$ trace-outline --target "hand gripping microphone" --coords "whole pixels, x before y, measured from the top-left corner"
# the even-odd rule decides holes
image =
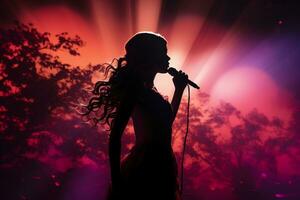
[[[167,71],[170,75],[174,77],[175,76],[180,73],[175,69],[176,68],[170,67],[167,69]],[[200,89],[200,87],[196,84],[190,80],[187,80],[187,83],[193,87],[197,89]]]

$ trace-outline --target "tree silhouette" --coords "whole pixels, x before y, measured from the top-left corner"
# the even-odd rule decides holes
[[[299,137],[295,135],[298,129],[299,123],[297,123],[298,115],[296,111],[290,124],[285,124],[280,118],[276,117],[270,119],[256,109],[247,114],[243,114],[229,103],[222,102],[216,107],[209,107],[207,103],[208,99],[207,95],[199,93],[200,106],[192,105],[191,112],[195,121],[191,121],[190,133],[187,146],[187,152],[189,160],[185,170],[186,174],[186,186],[187,199],[197,199],[201,198],[216,199],[271,199],[280,198],[297,199],[300,195],[295,189],[299,184],[299,175],[294,174],[289,181],[283,180],[282,176],[278,171],[279,162],[276,158],[282,154],[292,159],[296,168],[300,163],[296,156],[299,151]],[[232,196],[228,194],[224,198],[224,187],[228,191],[232,191]],[[214,192],[213,196],[206,195]],[[294,151],[292,155],[289,152]],[[203,192],[194,192],[199,190]]]
[[[59,56],[54,54],[59,51],[64,51],[74,56],[79,56],[78,48],[82,46],[83,42],[79,36],[72,37],[67,33],[55,34],[55,39],[51,39],[50,33],[41,33],[31,24],[27,25],[16,22],[11,29],[0,29],[0,51],[1,55],[0,66],[0,112],[1,122],[0,146],[1,174],[3,178],[1,182],[1,190],[9,199],[30,198],[39,199],[40,196],[35,197],[30,190],[21,191],[17,186],[22,188],[25,183],[19,180],[30,182],[47,182],[54,177],[58,167],[63,172],[81,163],[82,159],[95,161],[97,163],[103,163],[106,152],[105,146],[107,134],[98,134],[104,131],[91,128],[76,115],[71,105],[77,103],[77,99],[82,98],[87,95],[84,89],[92,85],[91,79],[94,72],[101,69],[100,65],[90,65],[85,67],[73,66],[62,62]],[[45,199],[53,199],[57,193],[53,193]],[[57,180],[54,185],[59,186],[59,180]],[[56,167],[68,163],[68,166]],[[54,163],[56,170],[50,164]],[[58,164],[57,160],[62,160]],[[36,174],[31,176],[31,172]]]

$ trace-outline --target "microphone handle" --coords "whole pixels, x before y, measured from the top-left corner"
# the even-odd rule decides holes
[[[171,67],[169,67],[167,71],[171,76],[174,76],[178,74],[179,73],[175,68]],[[188,79],[187,82],[188,84],[197,89],[200,89],[200,87],[195,83]]]

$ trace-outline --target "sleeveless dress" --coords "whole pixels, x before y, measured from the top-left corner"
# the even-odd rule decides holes
[[[138,101],[131,115],[133,122],[136,139],[135,144],[126,157],[121,162],[121,174],[123,182],[123,190],[122,199],[143,200],[179,200],[179,190],[177,164],[176,159],[171,146],[172,128],[172,109],[170,103],[161,96],[158,92],[153,89],[147,88],[143,88],[138,95]]]

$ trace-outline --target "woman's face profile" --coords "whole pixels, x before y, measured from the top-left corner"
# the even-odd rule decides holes
[[[166,73],[168,68],[169,68],[169,62],[170,58],[167,54],[167,49],[166,45],[164,45],[160,48],[159,48],[155,55],[153,56],[154,66],[157,70],[158,73]]]

